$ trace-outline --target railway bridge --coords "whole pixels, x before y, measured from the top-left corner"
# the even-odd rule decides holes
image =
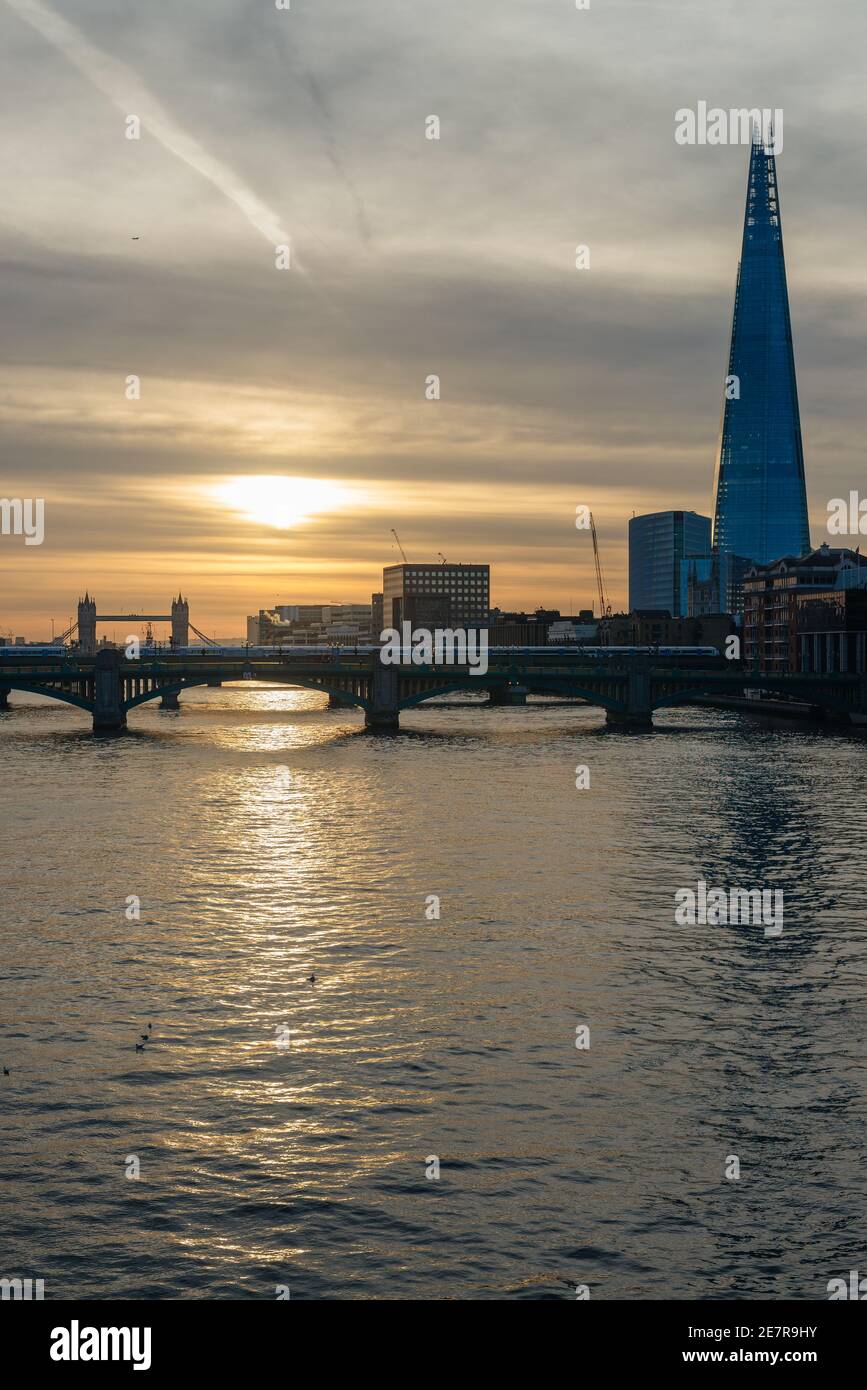
[[[94,731],[120,731],[126,726],[128,713],[147,701],[159,698],[163,708],[177,708],[179,696],[189,688],[248,680],[320,690],[334,703],[360,707],[370,730],[395,730],[402,711],[446,694],[487,691],[492,703],[522,703],[530,693],[582,700],[604,708],[608,725],[621,728],[650,728],[654,710],[707,698],[740,696],[745,686],[805,702],[832,718],[867,719],[867,676],[850,673],[764,675],[721,660],[717,666],[687,668],[652,655],[590,657],[578,648],[555,648],[542,652],[490,649],[486,674],[480,676],[471,665],[383,665],[379,650],[311,652],[301,650],[263,654],[243,648],[179,652],[142,649],[139,658],[128,657],[123,649],[106,646],[92,655],[76,648],[41,654],[17,647],[0,649],[0,709],[7,708],[9,691],[28,691],[77,706],[91,715]]]

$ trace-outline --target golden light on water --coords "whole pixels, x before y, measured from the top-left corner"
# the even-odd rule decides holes
[[[331,481],[283,475],[236,476],[214,488],[214,495],[219,502],[237,512],[248,521],[281,529],[285,529],[305,523],[317,514],[337,510],[347,505],[351,499],[350,490]]]

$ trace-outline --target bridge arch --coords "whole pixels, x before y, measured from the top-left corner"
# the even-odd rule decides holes
[[[74,693],[39,684],[24,682],[12,676],[8,678],[4,675],[2,683],[2,688],[7,691],[15,690],[26,693],[31,693],[72,705],[92,715],[93,709],[92,702]]]
[[[457,693],[472,693],[465,685],[456,683],[439,686],[416,692],[400,700],[399,709],[408,709],[435,698],[445,695]],[[477,693],[482,694],[487,693],[487,687],[481,683]]]
[[[156,686],[149,690],[140,693],[131,699],[124,702],[124,708],[128,711],[148,701],[167,695],[179,694],[185,690],[207,685],[207,680],[191,680],[183,682],[177,682]]]
[[[694,699],[704,697],[708,698],[725,697],[726,691],[714,691],[713,687],[698,685],[693,688],[686,688],[672,692],[661,697],[653,699],[651,707],[655,710],[689,703]]]
[[[366,710],[370,709],[370,702],[368,698],[338,685],[330,683],[326,677],[308,677],[293,675],[289,678],[283,678],[281,674],[270,671],[258,675],[253,668],[252,679],[272,684],[284,685],[288,688],[298,688],[309,689],[339,699],[342,703]]]
[[[258,676],[254,671],[251,677],[253,681],[282,685],[288,688],[305,688],[340,699],[343,703],[365,709],[369,707],[369,701],[353,692],[321,683],[317,678],[305,679],[294,676],[290,679],[284,679],[272,671]],[[162,684],[141,693],[123,703],[127,711],[164,695],[178,695],[187,690],[208,686],[213,677],[200,679],[191,679]],[[234,674],[229,678],[233,684],[242,684]],[[92,708],[87,704],[85,708]]]
[[[768,676],[753,676],[745,672],[739,679],[739,686],[733,689],[721,688],[712,682],[683,688],[652,700],[653,710],[689,703],[696,698],[721,699],[728,697],[742,698],[742,688],[760,689],[767,694],[797,700],[835,714],[848,714],[853,708],[852,704],[830,690],[817,693],[807,684],[800,690],[789,681]]]
[[[585,700],[589,704],[608,710],[621,711],[624,707],[623,699],[613,696],[604,695],[599,692],[586,687],[573,684],[556,688],[552,687],[550,683],[539,682],[538,686],[531,678],[520,681],[530,693],[539,694],[546,694],[559,698],[577,698]]]
[[[611,709],[617,711],[623,708],[623,702],[615,697],[603,695],[582,686],[572,685],[558,689],[552,688],[550,680],[527,678],[516,675],[509,679],[520,684],[531,694],[548,695],[557,698],[580,698],[590,704],[606,710]],[[477,686],[468,686],[465,680],[420,691],[400,700],[399,709],[407,709],[442,695],[474,693],[482,694],[501,685],[505,686],[511,682],[491,682],[482,677],[472,677],[479,682]]]

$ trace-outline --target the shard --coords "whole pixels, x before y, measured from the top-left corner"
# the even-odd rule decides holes
[[[737,278],[728,373],[720,443],[716,467],[713,543],[716,553],[766,563],[787,555],[801,556],[810,549],[803,454],[775,161],[771,148],[757,131],[752,142],[742,249]]]

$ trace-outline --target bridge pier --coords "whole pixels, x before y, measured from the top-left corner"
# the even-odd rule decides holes
[[[506,684],[489,688],[488,692],[489,698],[487,703],[496,706],[522,706],[526,704],[528,692],[528,687],[512,682]]]
[[[626,705],[625,709],[616,709],[608,708],[606,712],[606,722],[609,728],[625,731],[651,731],[653,726],[649,671],[638,667],[633,667],[629,669]]]
[[[10,710],[9,697],[9,690],[5,688],[0,688],[0,712]]]
[[[208,688],[220,688],[222,685],[222,679],[214,677],[212,678],[208,678],[206,684]]]
[[[96,655],[94,680],[95,694],[93,710],[93,731],[119,731],[126,727],[126,713],[123,700],[123,683],[120,671],[121,652],[117,648],[101,649]]]
[[[171,710],[175,711],[179,710],[179,696],[178,692],[167,692],[161,696],[160,705],[160,709],[165,710]]]
[[[345,711],[347,707],[346,703],[337,696],[333,694],[329,694],[327,708],[330,710],[340,709]]]
[[[375,732],[393,732],[399,729],[398,675],[396,671],[377,662],[370,681],[370,707],[365,710],[365,727]]]

